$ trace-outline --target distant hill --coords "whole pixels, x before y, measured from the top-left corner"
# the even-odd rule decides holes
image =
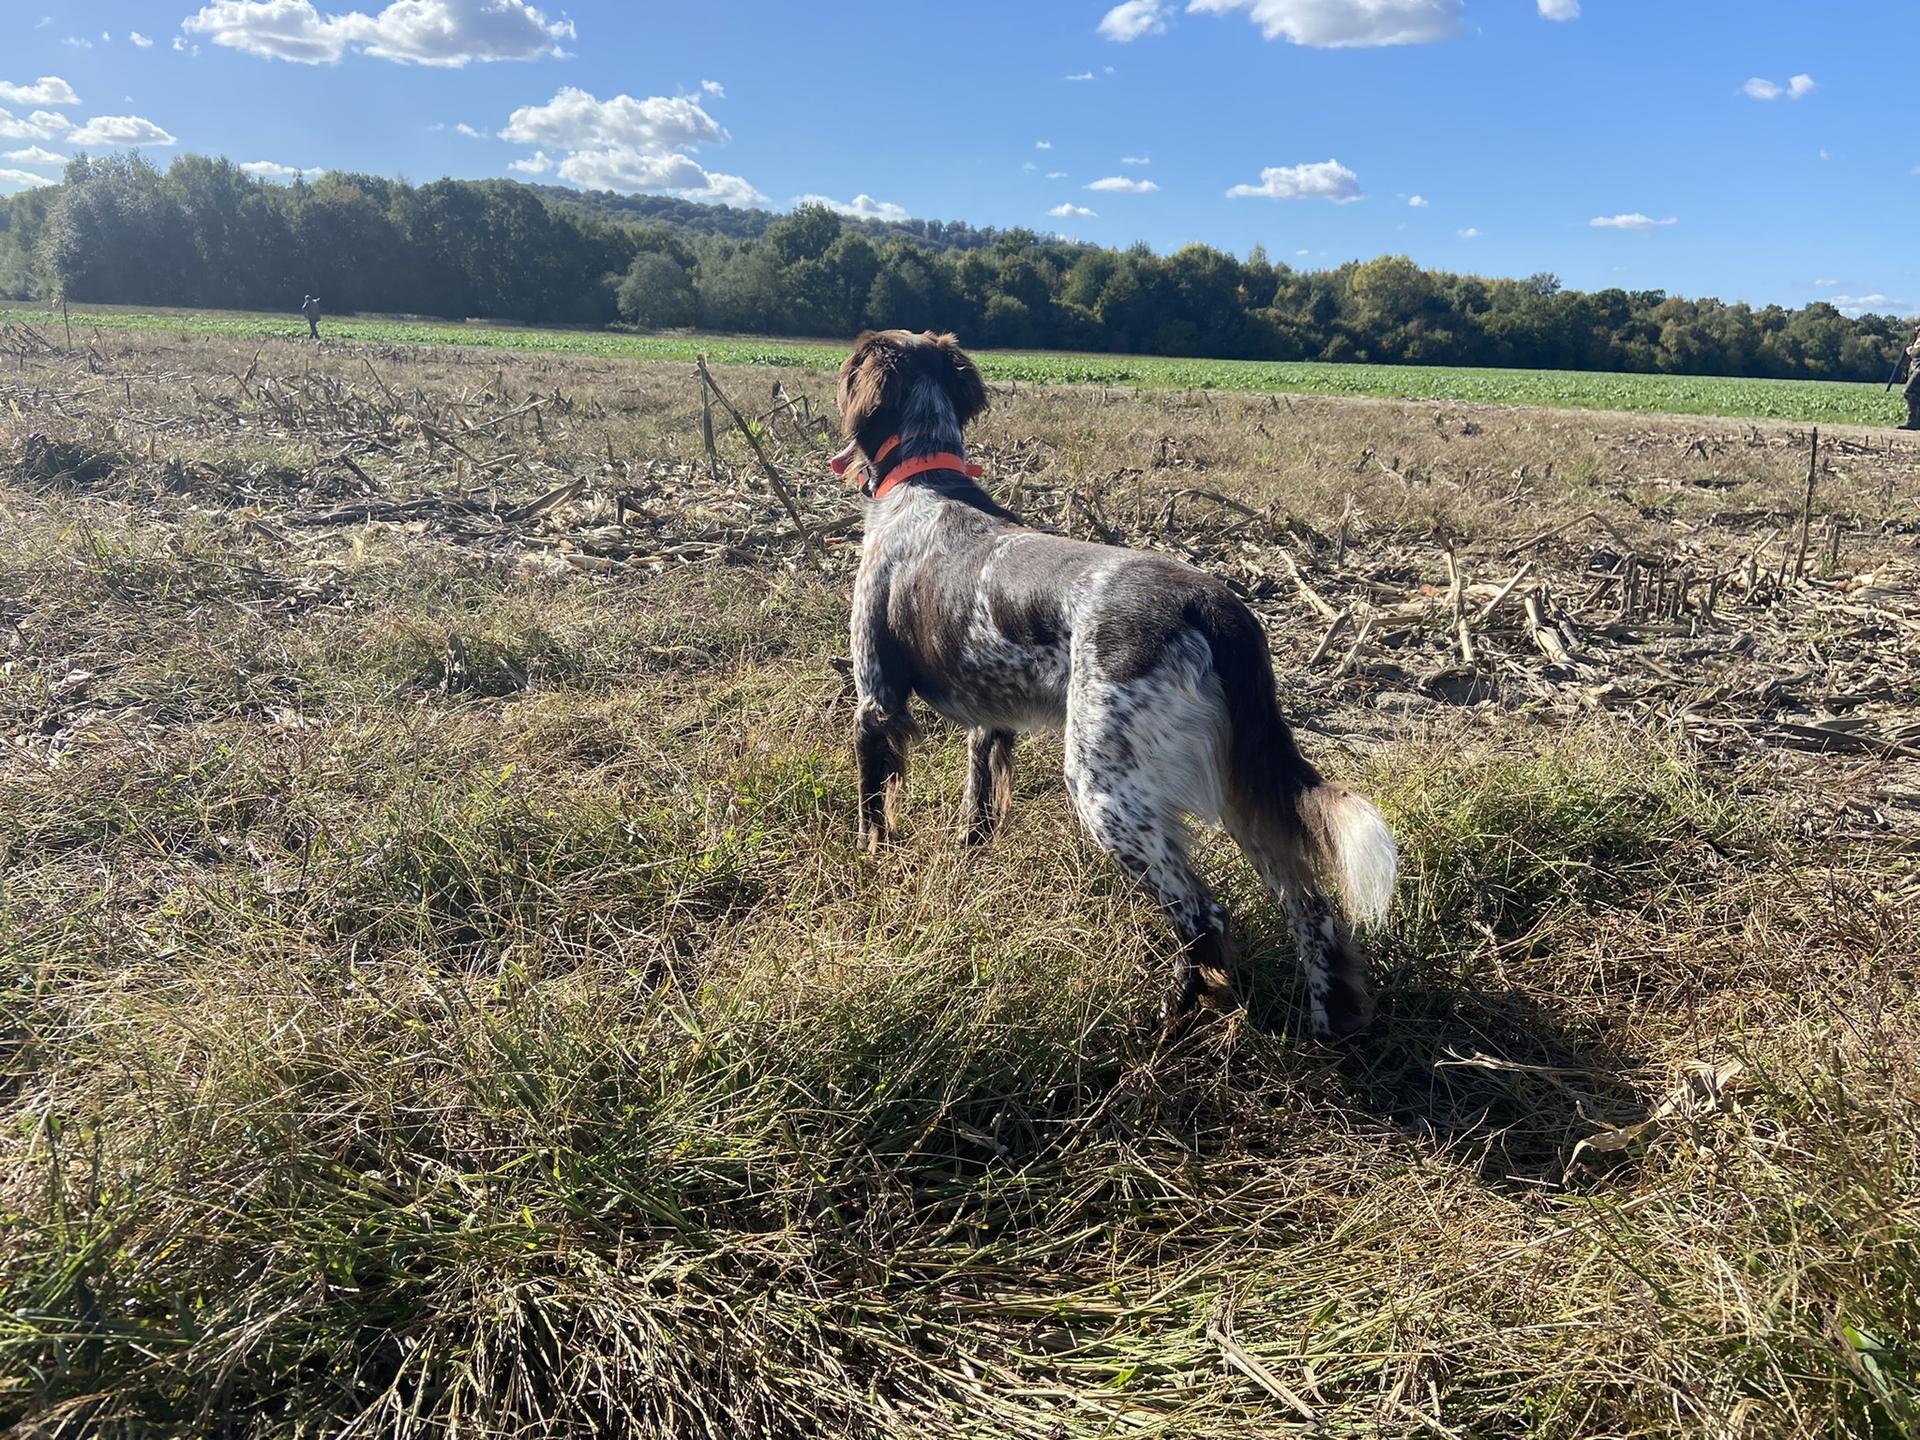
[[[614,325],[779,336],[849,335],[873,326],[950,330],[981,346],[1222,359],[1299,360],[1882,382],[1911,325],[1889,314],[1846,315],[1825,300],[1790,309],[1610,288],[1583,294],[1544,272],[1520,280],[1425,269],[1403,254],[1301,271],[1255,247],[1243,257],[1195,243],[1163,255],[1144,245],[1112,250],[1024,228],[986,229],[961,222],[865,219],[806,204],[786,213],[489,179],[409,182],[339,171],[285,185],[265,183],[223,157],[178,155],[163,172],[135,154],[71,161],[61,184],[0,198],[0,296],[54,296],[105,304],[286,310],[313,293],[335,312],[401,313],[567,325]]]
[[[529,185],[551,208],[618,224],[665,227],[684,234],[718,237],[741,241],[757,239],[782,216],[769,210],[700,203],[667,196],[619,193],[605,190],[584,191],[548,184]],[[991,248],[1006,232],[990,227],[975,227],[964,222],[917,219],[893,221],[842,215],[844,228],[861,231],[876,240],[897,236],[914,239],[936,251],[963,251]]]

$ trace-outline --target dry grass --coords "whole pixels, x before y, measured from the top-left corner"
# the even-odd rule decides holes
[[[23,362],[1,424],[0,766],[0,1416],[26,1435],[995,1435],[1897,1436],[1920,1426],[1920,1047],[1911,758],[1777,749],[1646,709],[1552,703],[1574,680],[1488,634],[1508,677],[1490,701],[1459,705],[1387,674],[1445,627],[1342,674],[1304,664],[1321,624],[1286,584],[1250,585],[1318,757],[1379,795],[1403,841],[1408,879],[1376,955],[1380,1024],[1344,1051],[1307,1043],[1281,926],[1234,855],[1208,850],[1255,956],[1247,1014],[1166,1051],[1137,1030],[1169,956],[1156,920],[1077,834],[1046,739],[1023,747],[1016,830],[986,855],[958,852],[959,755],[943,734],[918,754],[903,846],[876,866],[854,853],[842,654],[849,537],[803,566],[774,507],[726,441],[724,478],[757,507],[727,530],[730,557],[581,569],[617,492],[643,496],[645,543],[700,527],[698,392],[682,369],[270,346],[238,391],[252,352],[128,336],[79,380],[66,356]],[[1153,522],[1168,495],[1202,486],[1330,537],[1347,515],[1354,559],[1342,567],[1290,530],[1328,593],[1440,581],[1426,536],[1437,521],[1492,555],[1589,508],[1645,546],[1733,511],[1793,511],[1805,471],[1798,445],[1656,422],[1367,402],[1123,401],[1026,389],[1000,399],[980,442],[1043,510],[1077,487],[1112,524],[1241,565],[1240,540]],[[381,410],[364,359],[413,411],[465,397],[485,416],[558,390],[565,420],[498,427],[500,504],[524,504],[570,473],[595,477],[581,510],[514,531],[422,519],[293,529],[287,518],[353,496],[310,404],[275,410],[259,377],[330,376],[340,415]],[[1820,503],[1850,518],[1848,568],[1899,564],[1916,495],[1905,456],[1861,453]],[[1834,667],[1890,665],[1799,588],[1756,595],[1702,634],[1768,633]],[[465,458],[401,442],[358,461],[388,498],[479,492]],[[93,473],[17,462],[28,435],[115,460]],[[1911,693],[1873,712],[1897,735]]]

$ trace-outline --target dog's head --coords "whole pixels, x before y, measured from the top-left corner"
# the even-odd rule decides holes
[[[889,330],[863,332],[838,374],[838,399],[843,435],[849,444],[831,461],[835,474],[843,474],[858,452],[870,458],[892,437],[922,435],[942,446],[958,448],[962,429],[987,408],[987,393],[982,378],[953,335]]]

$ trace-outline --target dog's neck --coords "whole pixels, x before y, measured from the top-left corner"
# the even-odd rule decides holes
[[[909,389],[901,409],[899,458],[903,461],[944,453],[964,454],[962,429],[945,388],[931,378],[921,378]]]
[[[904,435],[894,434],[877,448],[866,466],[866,477],[860,489],[869,499],[878,500],[900,484],[919,475],[941,472],[961,474],[973,480],[984,474],[980,466],[969,463],[957,449],[918,454],[907,459]]]
[[[1009,522],[1019,523],[1015,515],[997,503],[977,482],[981,468],[966,461],[961,425],[944,387],[933,379],[920,379],[909,389],[896,417],[897,425],[871,422],[861,433],[862,448],[868,455],[867,478],[861,489],[871,500],[878,500],[906,481],[922,485],[945,498]]]
[[[943,385],[924,378],[910,388],[898,413],[898,429],[882,424],[873,428],[879,439],[868,437],[864,446],[868,455],[863,493],[877,501],[903,482],[921,475],[948,472],[973,478],[980,476],[980,468],[966,463],[961,425]]]

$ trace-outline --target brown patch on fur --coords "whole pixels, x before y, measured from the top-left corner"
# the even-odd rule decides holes
[[[1010,813],[1012,798],[1012,756],[1015,737],[1011,731],[976,729],[969,733],[968,771],[965,792],[967,820],[964,843],[975,845],[988,842]]]
[[[908,748],[915,731],[906,714],[887,717],[870,703],[862,705],[855,720],[855,749],[859,773],[859,843],[871,855],[889,842],[896,826],[897,797],[907,770]]]
[[[1212,956],[1197,959],[1195,969],[1199,984],[1198,1004],[1204,1009],[1219,1012],[1231,1011],[1238,1006],[1234,975],[1239,965],[1237,952],[1229,937],[1222,935]]]
[[[990,761],[993,815],[996,823],[1004,823],[1011,811],[1013,792],[1013,735],[1009,732],[1001,732],[996,735]]]
[[[1234,979],[1239,963],[1236,949],[1224,929],[1209,929],[1188,940],[1177,962],[1174,989],[1160,1009],[1161,1024],[1169,1038],[1181,1032],[1198,1013],[1229,1013],[1240,1007]]]
[[[951,332],[938,335],[926,332],[935,345],[943,354],[950,372],[951,382],[948,387],[948,395],[959,423],[964,429],[989,408],[989,399],[984,380],[974,363],[959,347],[955,336]]]

